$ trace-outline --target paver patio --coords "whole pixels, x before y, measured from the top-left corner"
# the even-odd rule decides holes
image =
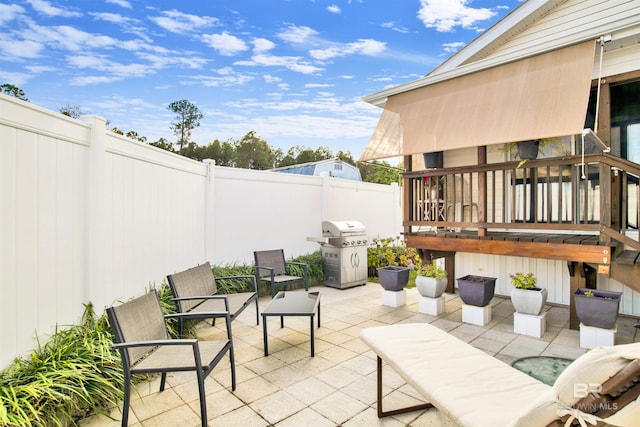
[[[587,351],[579,347],[579,332],[568,329],[569,312],[567,307],[547,306],[547,331],[540,339],[513,333],[513,307],[509,298],[495,297],[492,301],[493,320],[483,327],[461,322],[461,302],[456,294],[446,294],[446,312],[438,317],[419,313],[418,307],[419,295],[416,289],[407,289],[407,305],[396,308],[381,305],[381,287],[373,282],[363,286],[341,290],[325,287],[311,287],[313,291],[321,290],[322,324],[316,331],[316,355],[312,358],[309,353],[309,318],[285,317],[285,327],[280,329],[280,318],[269,318],[269,357],[263,355],[262,325],[255,325],[255,313],[243,313],[232,323],[238,385],[235,392],[231,392],[228,359],[220,364],[207,379],[206,384],[209,424],[223,426],[348,426],[449,426],[453,424],[433,409],[378,419],[376,411],[376,383],[375,356],[359,338],[360,331],[367,327],[399,323],[420,322],[431,323],[509,364],[523,356],[547,355],[574,359]],[[132,395],[130,426],[200,426],[197,387],[194,372],[168,374],[166,391],[158,393],[159,379],[137,385],[139,396]],[[384,370],[385,409],[416,404],[423,399],[389,368]],[[616,344],[640,341],[640,331],[634,327],[635,319],[619,317]],[[82,427],[116,426],[120,424],[120,410],[116,408],[111,411],[112,420],[103,415],[93,416],[80,422]],[[198,329],[198,337],[205,340],[224,333],[222,321],[215,326],[203,325]],[[269,303],[271,297],[260,298],[261,309]]]

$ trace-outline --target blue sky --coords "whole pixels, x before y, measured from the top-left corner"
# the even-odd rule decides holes
[[[382,111],[360,100],[365,95],[421,77],[518,6],[520,0],[178,0],[28,0],[9,2],[0,0],[0,83],[11,83],[23,89],[31,102],[55,111],[66,105],[75,105],[85,112],[105,117],[111,126],[126,131],[134,130],[153,142],[161,137],[176,141],[169,127],[174,117],[166,105],[184,98],[197,105],[205,116],[191,138],[201,146],[216,140],[239,139],[250,130],[284,152],[294,145],[315,149],[320,146],[351,152],[356,159],[362,153]]]

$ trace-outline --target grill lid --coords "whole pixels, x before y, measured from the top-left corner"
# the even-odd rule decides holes
[[[322,231],[324,236],[341,237],[356,235],[362,235],[366,233],[366,230],[363,224],[357,221],[322,221]]]

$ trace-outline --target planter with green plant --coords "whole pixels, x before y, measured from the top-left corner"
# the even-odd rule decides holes
[[[579,320],[584,325],[604,329],[613,329],[617,320],[622,292],[598,290],[594,289],[578,288],[574,294],[574,299],[576,314]]]
[[[548,292],[546,288],[541,288],[537,287],[537,277],[532,273],[528,273],[518,272],[509,276],[514,287],[511,293],[511,300],[516,312],[523,314],[534,315],[540,315],[547,300]]]
[[[403,239],[399,237],[391,238],[378,239],[374,241],[374,245],[368,249],[368,264],[370,271],[375,271],[379,282],[385,290],[397,292],[404,289],[408,283],[410,270],[416,266],[419,262],[419,257],[416,250],[412,248],[407,248]]]
[[[439,298],[444,292],[448,283],[447,273],[442,267],[438,266],[437,261],[433,260],[432,262],[420,265],[417,271],[416,283],[416,287],[421,296],[431,298]]]

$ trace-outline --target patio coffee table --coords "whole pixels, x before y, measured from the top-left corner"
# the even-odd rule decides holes
[[[317,326],[320,327],[320,292],[291,292],[279,291],[272,300],[262,312],[263,333],[264,345],[264,355],[268,357],[267,326],[267,316],[280,316],[281,320],[281,328],[284,326],[283,316],[309,316],[310,322],[311,357],[314,357],[314,318],[317,311]]]

